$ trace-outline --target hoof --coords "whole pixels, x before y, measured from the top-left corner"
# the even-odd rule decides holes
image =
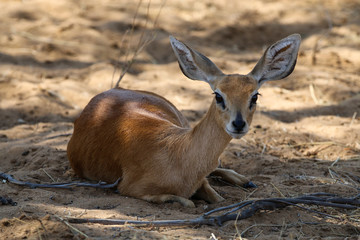
[[[257,188],[257,185],[250,181],[249,182],[244,184],[243,187],[246,188]]]

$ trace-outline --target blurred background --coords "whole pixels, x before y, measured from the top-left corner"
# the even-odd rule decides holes
[[[285,79],[266,84],[262,88],[251,132],[241,140],[233,140],[221,157],[222,166],[233,169],[247,176],[260,187],[253,193],[212,180],[215,187],[226,199],[223,205],[240,201],[251,196],[259,198],[295,195],[322,191],[347,195],[358,193],[360,172],[360,2],[356,0],[255,0],[251,1],[179,0],[128,1],[124,0],[59,0],[55,1],[35,0],[0,0],[0,172],[7,172],[24,180],[42,182],[64,182],[79,179],[71,170],[66,157],[66,145],[72,133],[73,122],[93,96],[114,86],[120,75],[125,74],[120,83],[120,87],[152,91],[165,97],[175,104],[189,120],[192,126],[203,116],[213,98],[211,90],[205,83],[189,80],[181,73],[169,43],[169,34],[174,36],[210,58],[225,73],[249,73],[269,45],[293,33],[301,34],[302,42],[296,67],[292,75]],[[0,207],[1,222],[9,221],[10,225],[0,231],[7,239],[17,239],[25,236],[43,239],[66,237],[72,238],[80,235],[54,218],[52,214],[68,212],[86,217],[104,216],[102,217],[187,218],[199,214],[209,207],[205,202],[198,201],[196,210],[183,209],[175,204],[156,205],[97,190],[77,190],[73,193],[39,189],[27,190],[7,184],[2,186],[0,192],[18,202],[18,207]],[[243,221],[240,227],[244,237],[266,239],[270,237],[295,239],[318,237],[338,237],[357,236],[360,231],[358,222],[349,219],[331,220],[306,212],[292,209]],[[218,229],[207,227],[196,229],[185,228],[176,229],[166,228],[155,231],[138,231],[125,227],[120,230],[104,226],[78,226],[88,237],[132,237],[137,234],[146,238],[209,238],[212,232],[221,239],[239,238],[239,229],[229,225]],[[247,231],[256,222],[273,227],[255,227]],[[318,223],[315,225],[301,224],[305,221]]]

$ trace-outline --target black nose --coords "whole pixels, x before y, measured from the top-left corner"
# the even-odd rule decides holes
[[[242,118],[236,118],[235,121],[232,122],[232,124],[234,128],[237,132],[240,132],[244,128],[246,124],[245,121],[244,122]]]

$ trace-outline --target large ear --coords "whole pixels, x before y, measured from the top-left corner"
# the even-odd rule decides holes
[[[214,84],[216,79],[220,76],[224,75],[222,72],[212,61],[202,54],[192,49],[172,36],[170,36],[170,42],[173,49],[178,60],[181,69],[185,76],[191,79],[196,80],[201,80],[206,82],[210,84],[211,88],[214,89]]]
[[[277,42],[269,47],[265,52],[254,68],[249,74],[258,81],[259,86],[265,82],[265,81],[282,79],[286,77],[291,74],[295,67],[299,48],[301,40],[301,36],[298,34],[293,34]]]

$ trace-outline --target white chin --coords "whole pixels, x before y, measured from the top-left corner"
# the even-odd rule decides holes
[[[247,132],[242,132],[238,133],[232,132],[227,131],[227,132],[231,137],[235,139],[239,139],[243,137]]]

